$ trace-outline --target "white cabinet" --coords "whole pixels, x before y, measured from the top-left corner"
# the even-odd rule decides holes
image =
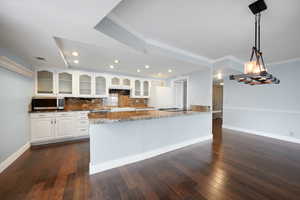
[[[76,125],[77,129],[77,135],[80,136],[85,136],[89,135],[89,125],[88,112],[87,112],[81,111],[83,112],[78,112],[77,115]]]
[[[68,70],[56,70],[40,69],[36,71],[35,91],[35,95],[47,96],[78,97],[94,98],[99,98],[108,97],[109,93],[109,88],[120,89],[131,89],[131,98],[150,98],[150,89],[151,85],[149,80],[134,78],[123,76],[112,76],[105,74],[96,73],[80,71]]]
[[[110,83],[109,87],[115,89],[129,89],[127,90],[131,89],[132,82],[130,78],[122,76],[113,76],[111,77],[110,78]]]
[[[103,74],[98,74],[96,73],[94,77],[95,87],[95,95],[93,96],[98,97],[107,97],[108,95],[108,84],[107,77]]]
[[[148,98],[150,95],[150,81],[146,80],[144,81],[143,82],[143,96],[144,98]]]
[[[68,138],[75,138],[81,136],[89,136],[89,127],[88,112],[86,111],[84,112],[66,112],[50,113],[52,112],[44,113],[32,113],[30,117],[31,141],[32,142],[51,142],[51,140],[54,140]]]
[[[76,89],[74,71],[59,71],[57,72],[53,70],[44,69],[40,69],[36,71],[35,92],[36,95],[47,96],[64,96],[69,97],[75,96],[75,87]]]
[[[93,73],[83,72],[79,72],[78,75],[78,96],[83,97],[91,97],[93,96],[93,92],[92,92],[94,87],[93,83]]]
[[[54,130],[53,123],[54,125],[54,119],[52,118],[36,118],[32,119],[31,120],[31,135],[32,141],[36,141],[47,140],[53,138],[55,133]]]
[[[57,95],[62,96],[68,97],[72,97],[75,96],[76,87],[75,82],[75,75],[74,71],[60,71],[55,75],[57,76],[56,80],[58,81],[56,82],[57,88]]]
[[[130,87],[131,85],[131,80],[128,78],[124,78],[122,82],[123,85],[126,86]]]
[[[72,117],[56,117],[55,122],[56,134],[56,138],[62,138],[69,137],[73,136],[75,131],[74,122],[74,118]]]
[[[134,83],[134,93],[133,91],[134,97],[138,97],[137,98],[142,96],[142,92],[141,81],[139,80],[135,80]]]
[[[35,90],[36,95],[38,95],[51,96],[56,94],[55,87],[55,75],[54,71],[50,70],[46,70],[42,69],[43,70],[37,70],[35,80],[36,78],[36,92]]]
[[[121,81],[119,77],[115,77],[111,78],[111,85],[114,86],[120,86],[121,85]]]
[[[131,93],[131,97],[134,98],[149,98],[150,96],[150,89],[151,85],[149,80],[136,79],[135,81],[134,79],[134,85]]]

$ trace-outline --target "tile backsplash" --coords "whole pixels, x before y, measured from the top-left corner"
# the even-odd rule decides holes
[[[125,95],[118,95],[117,100],[118,101],[112,103],[109,99],[110,98],[65,98],[65,110],[84,110],[101,109],[104,107],[116,106],[121,107],[147,107],[148,103],[148,99],[144,98],[130,98],[129,96]]]
[[[118,102],[119,107],[147,107],[148,105],[148,99],[144,98],[129,98],[129,96],[123,95],[119,95]]]
[[[100,109],[104,107],[103,103],[103,99],[99,98],[65,98],[65,110],[87,110],[96,109]]]

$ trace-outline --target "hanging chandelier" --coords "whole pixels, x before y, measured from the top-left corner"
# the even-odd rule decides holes
[[[244,73],[242,74],[234,75],[230,75],[230,80],[235,80],[241,83],[252,85],[273,84],[279,84],[280,80],[273,76],[272,74],[268,73],[264,62],[263,57],[260,46],[260,30],[261,12],[267,9],[267,5],[265,4],[264,0],[259,0],[249,5],[249,7],[252,12],[255,16],[255,41],[254,46],[252,49],[251,58],[250,56],[250,61],[244,64]]]

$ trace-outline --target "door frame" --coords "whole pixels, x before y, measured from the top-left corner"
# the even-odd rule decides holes
[[[189,86],[189,77],[187,76],[182,76],[175,78],[171,80],[171,87],[174,88],[176,80],[177,81],[186,80],[187,86],[187,92],[186,90],[187,94],[186,100],[187,102],[187,109],[190,109],[190,98],[189,93],[190,93],[189,89],[190,91]]]

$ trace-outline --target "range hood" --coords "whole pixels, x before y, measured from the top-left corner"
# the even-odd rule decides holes
[[[130,90],[128,89],[116,89],[110,88],[109,90],[109,94],[117,94],[129,96],[130,94]]]

